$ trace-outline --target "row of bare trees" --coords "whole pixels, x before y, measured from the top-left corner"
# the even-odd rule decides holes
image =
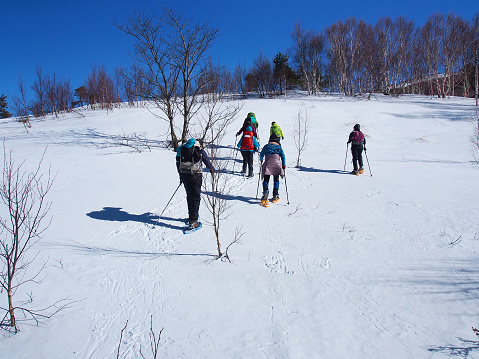
[[[212,64],[212,59],[206,60],[205,55],[218,35],[218,31],[207,24],[195,24],[170,10],[165,8],[158,17],[136,13],[126,25],[116,24],[118,28],[135,39],[134,52],[136,63],[129,68],[119,67],[110,75],[104,66],[94,67],[82,86],[73,91],[69,80],[60,79],[55,75],[43,75],[41,67],[36,67],[36,79],[32,87],[34,100],[29,101],[26,86],[20,77],[18,85],[18,94],[12,97],[14,114],[29,128],[29,117],[67,112],[78,106],[112,109],[126,101],[132,106],[143,100],[154,101],[170,125],[171,136],[174,147],[189,134],[189,122],[201,106],[201,98],[205,93],[218,92],[233,99],[254,91],[262,97],[280,95],[292,88],[299,86],[310,94],[316,94],[323,90],[336,91],[349,95],[368,92],[434,94],[442,97],[452,95],[469,97],[474,95],[478,76],[479,50],[479,13],[470,22],[452,13],[447,15],[437,14],[430,16],[424,25],[418,27],[404,17],[399,17],[394,20],[388,17],[380,18],[374,25],[352,18],[337,22],[322,31],[305,30],[298,21],[291,34],[292,45],[288,55],[279,52],[271,61],[261,51],[250,68],[239,65],[232,71]],[[172,120],[178,114],[184,119],[179,133]]]
[[[301,77],[301,82],[304,89],[313,95],[327,86],[330,90],[342,92],[347,95],[370,92],[381,92],[385,93],[402,92],[422,94],[436,94],[442,97],[451,95],[470,96],[474,94],[475,70],[479,61],[479,14],[475,15],[471,21],[467,21],[451,12],[446,16],[442,14],[431,15],[423,26],[416,27],[413,22],[403,17],[399,17],[394,20],[388,17],[381,18],[373,25],[353,17],[343,21],[338,21],[321,32],[305,31],[298,22],[291,35],[293,46],[291,50],[296,68]]]

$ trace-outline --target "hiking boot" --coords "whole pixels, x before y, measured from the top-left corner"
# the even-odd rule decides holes
[[[264,200],[268,200],[269,191],[268,190],[264,190],[263,193],[263,195],[261,199],[262,201]]]
[[[251,172],[249,173],[248,173],[247,177],[252,177],[255,175]]]
[[[271,200],[272,203],[276,203],[280,201],[280,198],[278,194],[276,194],[276,196],[275,194]]]
[[[199,227],[200,226],[200,222],[196,221],[192,222],[190,222],[188,226],[188,229],[195,229]]]

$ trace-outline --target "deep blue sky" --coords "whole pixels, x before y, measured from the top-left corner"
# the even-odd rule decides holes
[[[293,1],[275,0],[165,0],[161,1],[141,0],[82,0],[78,1],[64,0],[1,0],[0,7],[1,48],[0,55],[0,94],[5,93],[10,99],[17,91],[18,78],[21,74],[28,91],[27,95],[31,98],[36,66],[41,65],[44,75],[54,73],[62,79],[69,78],[73,89],[81,86],[88,75],[93,65],[105,65],[109,71],[119,65],[129,66],[131,59],[127,53],[130,48],[130,41],[127,36],[113,26],[111,22],[125,23],[135,9],[152,14],[157,13],[160,6],[168,7],[188,17],[194,17],[194,21],[199,23],[210,22],[211,26],[219,29],[220,35],[211,51],[213,59],[231,69],[240,63],[249,67],[260,51],[271,60],[278,51],[285,52],[291,45],[290,34],[298,19],[306,30],[321,31],[335,22],[353,16],[373,24],[381,17],[388,16],[394,18],[401,15],[421,26],[432,15],[437,12],[446,14],[452,11],[469,21],[479,9],[479,3],[475,0],[444,0],[360,1],[356,0],[330,1],[313,0]]]

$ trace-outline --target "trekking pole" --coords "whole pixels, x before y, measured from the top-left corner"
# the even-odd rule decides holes
[[[288,206],[290,204],[289,199],[288,189],[287,184],[286,177],[286,173],[284,170],[284,172],[285,188],[287,196],[287,202]]]
[[[160,216],[160,219],[163,215],[163,214],[173,198],[180,187],[182,183],[181,181],[178,186],[170,199],[162,212]]]
[[[258,195],[260,180],[261,176],[262,162],[261,160],[260,164],[258,176],[258,182],[257,186],[256,199],[258,199]]]
[[[346,164],[348,151],[349,145],[349,143],[347,143],[346,155],[345,160],[343,171],[345,171]]]
[[[233,148],[235,152],[234,156],[233,169],[233,173],[234,175],[234,171],[236,160],[237,152],[236,148],[237,138],[238,135],[236,135],[235,138],[235,142]]]
[[[372,177],[371,169],[370,168],[369,161],[367,156],[367,152],[365,149],[364,153],[365,151],[365,154],[367,161],[370,174]]]

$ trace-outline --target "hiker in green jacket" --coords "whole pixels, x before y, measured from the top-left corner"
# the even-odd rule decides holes
[[[273,121],[271,125],[270,132],[270,136],[274,134],[275,135],[278,137],[278,142],[280,138],[284,140],[284,136],[282,130],[278,124],[277,126],[277,123]]]

